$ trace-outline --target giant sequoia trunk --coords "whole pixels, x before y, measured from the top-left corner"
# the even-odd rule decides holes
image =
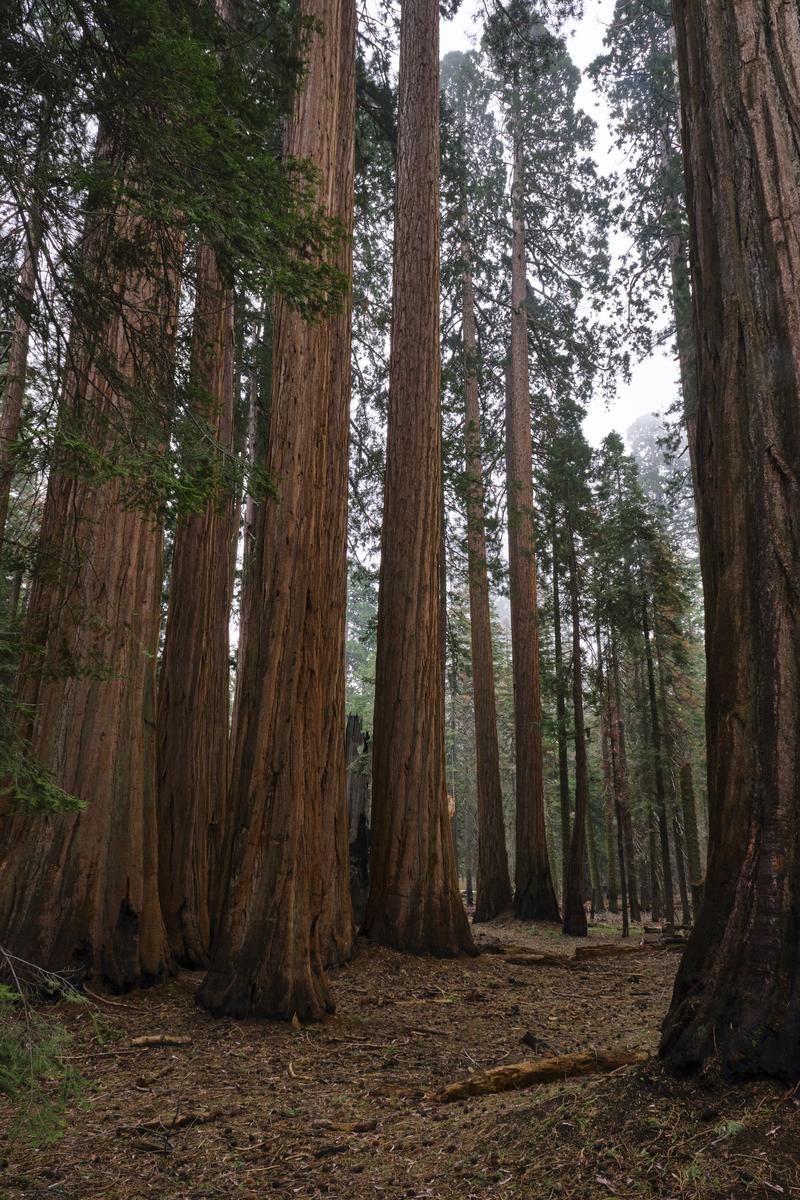
[[[162,568],[162,533],[155,520],[128,502],[124,479],[97,482],[64,470],[51,473],[46,497],[38,567],[30,601],[26,642],[35,648],[23,658],[19,699],[29,707],[28,732],[33,752],[63,788],[87,802],[84,813],[40,815],[20,812],[4,819],[0,868],[0,930],[7,949],[47,969],[94,977],[115,990],[162,979],[172,967],[158,896],[155,806],[155,674]],[[99,307],[90,328],[78,313],[72,337],[71,363],[59,418],[66,431],[77,430],[94,451],[116,455],[118,428],[136,427],[137,404],[148,402],[167,381],[177,302],[177,276],[172,267],[165,272],[153,249],[153,265],[143,261],[156,239],[144,223],[123,211],[100,220],[86,236],[84,302],[114,293],[115,309]]]
[[[511,349],[507,391],[506,428],[508,531],[516,769],[516,844],[514,913],[520,919],[558,921],[559,913],[550,868],[545,832],[541,694],[532,471],[532,440],[529,387],[526,259],[523,203],[524,175],[522,136],[515,122],[512,194],[512,248]]]
[[[672,1003],[664,1025],[661,1052],[675,1065],[695,1065],[714,1055],[732,1075],[800,1076],[800,657],[797,574],[800,539],[800,422],[800,221],[800,16],[796,5],[760,0],[675,0],[692,252],[698,375],[697,442],[706,620],[709,855],[704,901],[678,973]]]
[[[327,467],[324,485],[322,524],[326,562],[326,635],[322,643],[323,663],[322,676],[326,681],[327,692],[323,724],[327,740],[322,793],[325,810],[323,828],[323,877],[326,883],[320,933],[324,966],[337,967],[352,957],[354,926],[350,887],[349,818],[347,797],[345,652],[347,591],[347,520],[351,378],[351,294],[349,289],[340,311],[331,324],[330,398],[327,426]],[[339,61],[339,135],[334,164],[333,211],[345,234],[335,264],[348,279],[352,277],[352,238],[354,215],[356,88],[355,80],[356,6],[349,2],[343,4],[339,37],[343,48]]]
[[[587,935],[587,925],[582,886],[584,862],[586,854],[586,824],[588,817],[588,773],[583,695],[578,575],[574,533],[570,525],[568,529],[569,580],[572,624],[572,682],[575,737],[575,809],[567,869],[564,884],[564,902],[563,932],[567,935],[583,937]]]
[[[230,556],[239,516],[232,494],[219,494],[202,511],[180,518],[175,533],[167,620],[159,688],[157,721],[158,763],[159,883],[162,907],[171,949],[181,964],[192,968],[207,965],[214,926],[214,907],[227,820],[229,672],[228,627],[231,593]],[[201,241],[197,254],[196,293],[191,355],[191,400],[199,422],[204,422],[222,449],[229,452],[233,444],[233,408],[234,296],[222,277],[213,248]]]
[[[346,547],[339,517],[344,500],[330,489],[346,486],[346,475],[329,462],[331,447],[340,447],[346,389],[339,385],[340,359],[349,355],[345,321],[339,318],[310,325],[281,298],[275,304],[273,384],[267,471],[278,486],[278,497],[263,504],[252,582],[257,591],[258,626],[247,635],[246,654],[255,656],[254,664],[243,664],[247,684],[238,697],[231,788],[234,828],[228,900],[209,971],[197,1001],[218,1014],[317,1019],[333,1007],[323,964],[328,954],[323,929],[331,904],[326,892],[342,885],[326,877],[331,839],[328,825],[336,820],[345,785],[343,698],[336,694],[343,682],[337,658],[344,655],[343,613],[330,614],[331,588],[336,602]],[[338,211],[338,158],[342,142],[353,138],[351,98],[343,96],[342,80],[354,77],[348,64],[355,52],[351,0],[308,0],[302,14],[318,23],[309,48],[308,73],[287,128],[286,153],[311,160],[319,170],[319,203],[328,214]],[[341,753],[332,757],[332,738],[336,738]]]
[[[397,177],[395,203],[393,312],[385,489],[378,614],[373,763],[371,888],[364,929],[373,940],[405,951],[451,955],[474,949],[465,911],[459,894],[445,783],[443,655],[440,604],[440,568],[442,516],[439,327],[439,177],[438,0],[403,0],[401,9]]]
[[[491,631],[491,617],[487,568],[479,390],[476,361],[477,337],[469,242],[465,220],[462,253],[466,264],[462,278],[462,322],[465,363],[465,460],[471,644],[477,768],[478,851],[477,898],[473,922],[490,920],[511,906],[512,898],[507,855],[500,771]]]

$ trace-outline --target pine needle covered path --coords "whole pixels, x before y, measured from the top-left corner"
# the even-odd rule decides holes
[[[670,1076],[655,1058],[613,1073],[544,1084],[530,1091],[478,1096],[443,1106],[434,1095],[450,1083],[495,1067],[602,1049],[653,1054],[680,955],[670,953],[607,957],[561,970],[510,964],[511,954],[483,954],[478,958],[431,962],[364,945],[353,964],[333,976],[338,1015],[311,1026],[213,1019],[192,1004],[199,976],[187,973],[166,987],[128,995],[124,1007],[104,1005],[100,1035],[85,1009],[70,1009],[62,1018],[72,1027],[74,1063],[92,1083],[88,1106],[71,1108],[62,1141],[36,1150],[3,1134],[0,1141],[0,1196],[122,1200],[156,1197],[371,1197],[469,1200],[473,1197],[543,1198],[649,1197],[660,1200],[707,1200],[800,1194],[800,1105],[794,1091],[766,1082],[726,1089],[712,1074],[685,1080]],[[509,923],[484,927],[479,937],[508,941],[533,953],[572,954],[574,948],[553,929]],[[158,1037],[165,1045],[134,1044],[134,1039]],[[0,1105],[0,1129],[6,1129],[10,1113]],[[610,934],[593,931],[589,943]]]

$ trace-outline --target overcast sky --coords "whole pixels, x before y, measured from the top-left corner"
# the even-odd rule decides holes
[[[651,356],[634,368],[630,384],[619,383],[617,397],[609,407],[600,397],[591,404],[584,427],[590,441],[596,446],[607,433],[615,429],[623,434],[639,415],[667,411],[675,396],[677,388],[677,369],[672,355],[668,350]],[[614,7],[614,0],[585,0],[585,15],[568,33],[568,44],[572,58],[583,71],[603,49],[603,38]],[[478,27],[475,17],[482,17],[484,12],[482,0],[464,0],[453,21],[441,22],[441,56],[453,50],[467,50],[474,44]],[[606,106],[598,97],[588,80],[584,79],[579,95],[580,106],[597,122],[596,156],[600,169],[613,170],[620,164],[612,147]]]

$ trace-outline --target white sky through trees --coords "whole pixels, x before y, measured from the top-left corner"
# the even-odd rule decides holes
[[[631,424],[643,414],[665,413],[677,396],[678,382],[677,365],[670,345],[633,365],[630,383],[619,381],[615,398],[610,404],[599,393],[589,406],[583,429],[592,445],[598,445],[607,434],[615,429],[624,435]],[[585,0],[585,15],[568,30],[567,40],[570,53],[577,66],[584,72],[596,56],[603,52],[603,37],[613,14],[614,0]],[[595,155],[600,170],[609,172],[622,167],[621,155],[613,148],[607,105],[585,77],[579,92],[579,103],[597,124]],[[454,20],[441,22],[440,51],[442,57],[453,50],[469,50],[475,43],[485,16],[484,0],[464,0]],[[612,252],[619,253],[624,247],[624,241],[616,234],[611,239]]]

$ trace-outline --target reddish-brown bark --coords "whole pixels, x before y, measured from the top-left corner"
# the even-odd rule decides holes
[[[155,673],[162,567],[162,533],[154,518],[126,503],[125,486],[118,478],[103,483],[54,471],[48,483],[38,567],[29,605],[27,642],[34,647],[21,666],[20,700],[31,708],[28,729],[33,752],[63,788],[87,802],[84,813],[45,816],[19,812],[4,819],[0,868],[0,930],[7,949],[46,968],[94,977],[116,990],[162,979],[172,967],[158,896],[155,803]],[[76,422],[93,449],[114,453],[112,439],[119,425],[132,421],[134,400],[120,383],[151,389],[163,385],[177,306],[176,275],[140,266],[116,267],[112,253],[119,244],[147,247],[149,230],[122,210],[98,221],[86,238],[87,266],[115,287],[117,310],[99,332],[76,320],[71,349],[71,367],[62,398],[61,421]]]
[[[566,935],[583,937],[587,936],[587,921],[583,901],[583,873],[586,854],[586,825],[588,813],[588,772],[583,694],[578,571],[573,527],[568,524],[568,554],[572,633],[572,684],[575,742],[575,809],[563,893],[563,931]]]
[[[171,948],[180,964],[190,967],[207,965],[214,923],[212,915],[227,822],[229,672],[228,627],[231,596],[230,556],[239,516],[231,490],[212,498],[204,510],[179,518],[175,534],[157,712],[159,875],[161,903]],[[215,251],[203,241],[198,248],[190,379],[194,409],[224,451],[231,451],[233,443],[233,406],[234,296],[219,270]]]
[[[468,228],[465,216],[463,223],[462,254],[466,265],[462,274],[462,333],[465,362],[464,379],[465,403],[465,467],[471,646],[477,769],[478,864],[476,905],[473,922],[490,920],[511,906],[512,896],[507,854],[499,757],[491,631],[491,617],[486,550],[484,488],[481,443],[480,399],[476,360],[477,336]]]
[[[344,317],[308,325],[281,297],[275,304],[273,382],[267,471],[278,487],[278,497],[265,501],[252,578],[259,620],[246,642],[245,685],[239,695],[234,739],[231,798],[235,819],[231,874],[226,909],[209,971],[197,1001],[214,1012],[237,1016],[319,1019],[333,1005],[323,965],[331,950],[330,902],[325,895],[335,882],[325,877],[332,839],[327,826],[337,818],[337,797],[344,794],[344,719],[338,658],[344,659],[344,614],[330,620],[331,585],[336,587],[344,569],[345,537],[341,522],[344,500],[330,487],[346,488],[346,473],[329,462],[332,451],[343,453],[341,423],[348,390],[338,379],[339,357],[349,354]],[[326,213],[337,212],[340,141],[350,133],[342,127],[342,114],[352,112],[350,97],[343,96],[342,81],[353,77],[348,61],[355,53],[351,0],[309,0],[302,12],[320,25],[311,40],[305,86],[297,98],[286,136],[286,153],[313,161],[319,172],[319,200]],[[332,759],[332,721],[342,753]],[[341,768],[341,787],[331,777]]]
[[[550,868],[545,832],[541,695],[532,470],[532,439],[529,386],[526,258],[523,204],[524,170],[521,130],[514,128],[514,172],[512,186],[512,249],[511,348],[507,390],[506,435],[509,567],[515,730],[516,782],[516,844],[514,913],[519,919],[559,920],[559,913]]]
[[[439,322],[439,0],[403,0],[401,12],[393,305],[386,471],[379,597],[373,759],[371,888],[364,930],[375,941],[406,951],[447,956],[474,950],[467,918],[458,890],[454,850],[447,807],[444,750],[444,688],[440,598],[440,569],[442,517]]]
[[[691,245],[698,379],[697,453],[707,658],[707,720],[709,808],[709,857],[704,900],[681,966],[663,1033],[661,1052],[675,1065],[694,1065],[713,1055],[733,1075],[800,1076],[800,954],[797,917],[800,900],[800,635],[797,568],[800,539],[800,422],[800,152],[800,14],[796,5],[770,0],[675,0]]]
[[[345,654],[347,590],[347,516],[351,382],[351,296],[349,292],[331,325],[330,390],[328,417],[327,475],[324,486],[322,523],[326,534],[324,549],[327,553],[326,582],[326,635],[322,641],[323,673],[329,689],[324,717],[327,745],[322,792],[325,808],[323,831],[323,878],[326,883],[320,933],[324,966],[336,967],[352,956],[354,927],[350,888],[349,843],[349,816],[347,799]],[[339,64],[339,109],[333,197],[334,213],[346,234],[335,264],[348,278],[352,278],[352,237],[354,214],[355,126],[356,111],[355,62],[356,4],[342,4],[339,38],[343,47]]]

